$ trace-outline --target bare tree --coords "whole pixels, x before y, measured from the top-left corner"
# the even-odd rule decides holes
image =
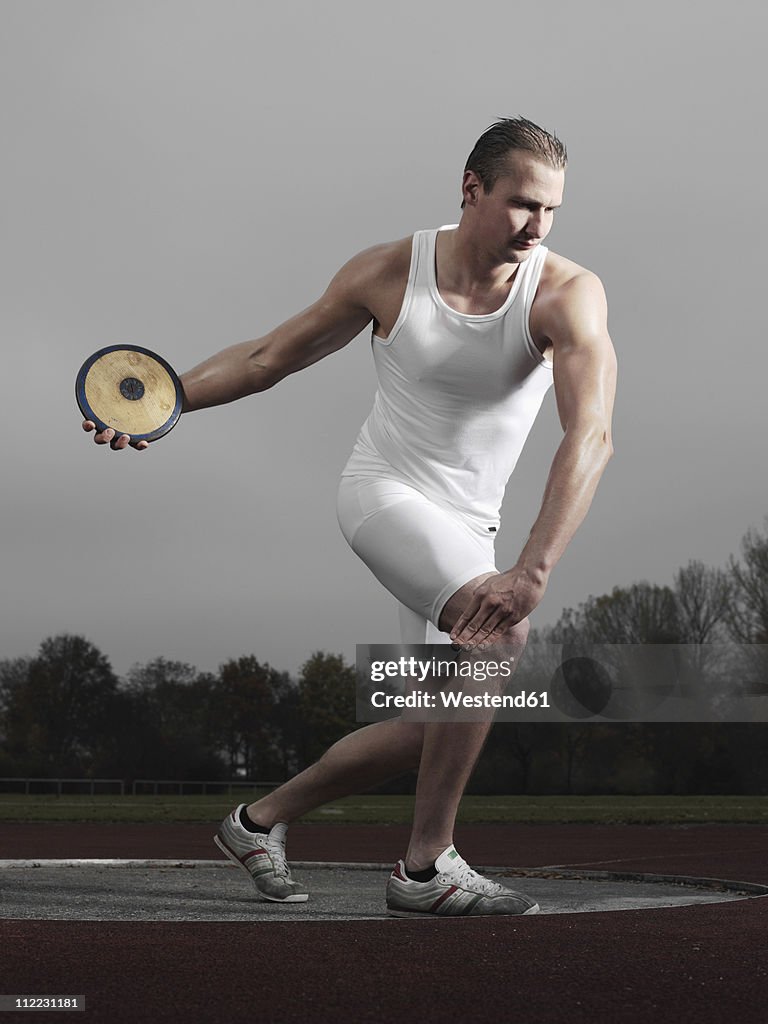
[[[719,675],[728,674],[729,653],[724,646],[729,637],[727,621],[732,606],[734,587],[730,575],[722,570],[708,567],[700,561],[692,560],[674,575],[674,593],[677,604],[681,643],[685,644],[680,664],[684,666],[682,682],[700,692],[703,684],[713,682]]]
[[[674,594],[677,604],[678,625],[683,642],[690,644],[705,644],[724,640],[726,636],[725,620],[729,612],[733,595],[733,584],[728,574],[722,570],[708,567],[700,561],[692,560],[685,567],[678,570],[674,578]]]
[[[731,557],[729,565],[734,593],[728,617],[728,627],[734,640],[744,644],[768,644],[768,533],[764,535],[751,527],[744,536],[741,545],[742,563]]]
[[[577,609],[565,609],[548,637],[551,642],[569,644],[661,644],[681,642],[681,629],[675,595],[671,589],[643,581],[624,588],[615,587],[611,593],[597,597],[592,596]]]

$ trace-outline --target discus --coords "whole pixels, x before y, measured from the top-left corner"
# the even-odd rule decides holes
[[[85,418],[94,422],[99,433],[111,427],[117,436],[129,434],[132,446],[141,441],[151,442],[161,438],[173,428],[181,414],[183,391],[177,374],[163,358],[145,348],[131,345],[113,345],[97,351],[85,361],[77,376],[75,390],[77,403]]]

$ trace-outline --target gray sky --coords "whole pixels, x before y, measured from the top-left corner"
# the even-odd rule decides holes
[[[83,633],[109,656],[118,671],[161,655],[213,670],[224,659],[250,653],[292,672],[317,648],[353,657],[355,643],[397,642],[396,605],[346,546],[335,520],[336,480],[373,398],[374,378],[367,336],[260,397],[183,418],[173,434],[143,454],[98,450],[81,434],[73,393],[75,373],[89,353],[119,341],[152,347],[181,372],[227,344],[257,336],[315,299],[340,264],[363,247],[458,219],[460,170],[477,136],[499,115],[522,114],[559,133],[570,149],[566,196],[547,245],[600,274],[606,286],[621,375],[615,425],[616,450],[589,517],[558,567],[533,623],[554,622],[563,607],[640,579],[664,584],[692,557],[721,566],[750,525],[760,526],[767,511],[764,382],[768,368],[762,316],[766,212],[763,53],[767,17],[757,4],[554,2],[542,7],[484,0],[468,5],[442,0],[332,0],[269,5],[241,0],[0,0],[0,122],[2,126],[3,452],[0,659],[34,653],[42,638],[63,631]],[[560,430],[550,394],[507,492],[498,547],[500,568],[513,564],[535,516]]]

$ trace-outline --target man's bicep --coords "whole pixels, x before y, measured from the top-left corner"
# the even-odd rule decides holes
[[[282,375],[293,373],[342,348],[356,337],[371,322],[372,318],[355,272],[353,260],[336,274],[323,295],[310,306],[273,330],[267,337],[266,354],[270,361],[278,364]]]
[[[610,433],[610,424],[615,394],[617,369],[615,352],[607,327],[607,307],[602,286],[596,277],[589,275],[571,285],[554,315],[552,335],[554,384],[559,417],[564,430],[593,427],[606,431],[606,440]]]

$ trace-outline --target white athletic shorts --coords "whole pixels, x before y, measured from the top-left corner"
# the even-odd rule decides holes
[[[401,642],[406,643],[450,643],[450,636],[437,628],[444,604],[460,587],[481,574],[495,572],[494,534],[483,530],[460,515],[435,504],[410,485],[392,478],[365,476],[343,476],[338,490],[337,513],[342,533],[354,551],[400,604]]]

